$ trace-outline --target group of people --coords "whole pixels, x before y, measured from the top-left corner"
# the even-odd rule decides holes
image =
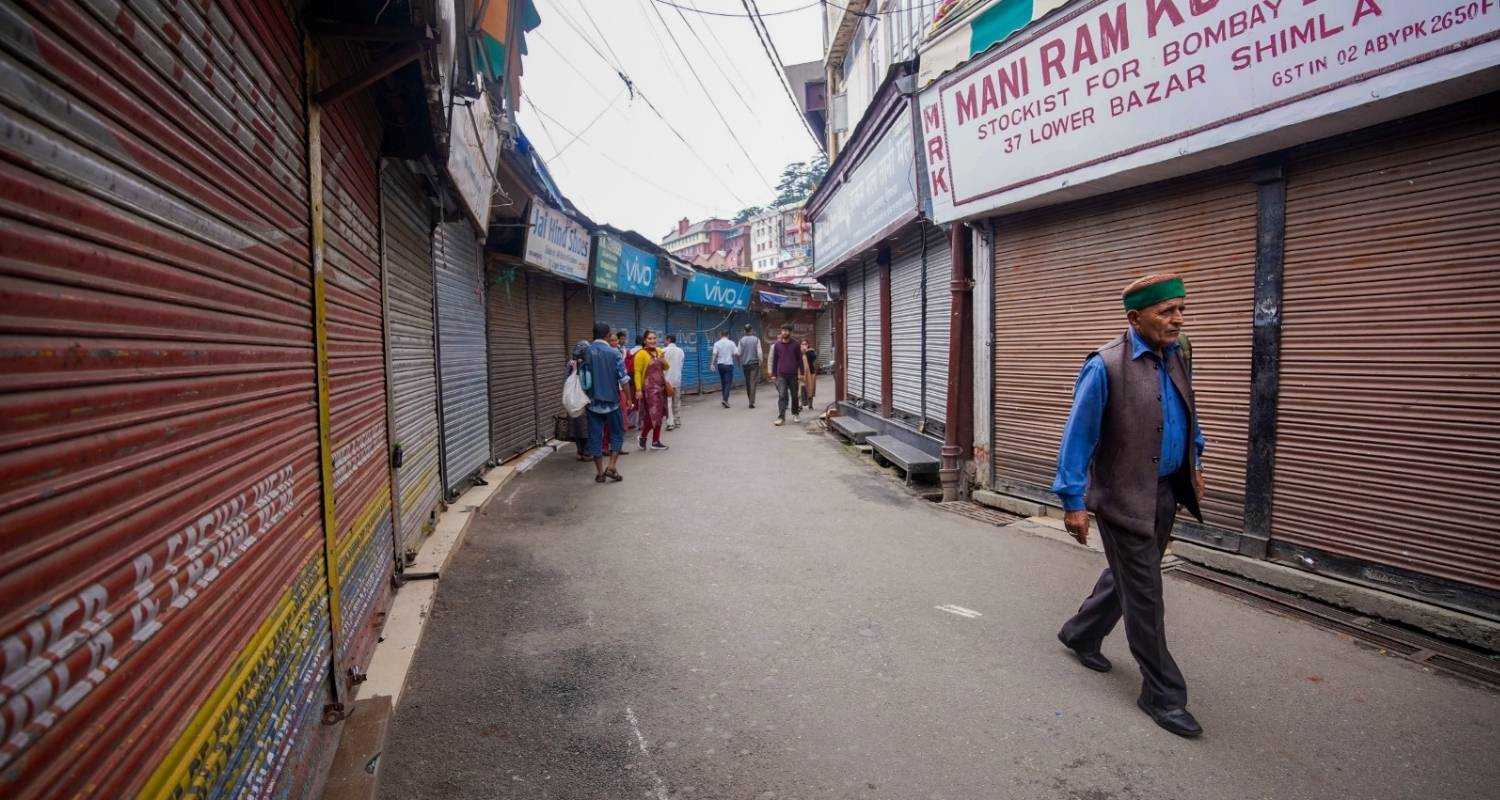
[[[804,339],[799,342],[793,335],[790,325],[782,325],[765,358],[766,349],[750,325],[745,325],[743,336],[736,342],[731,339],[728,330],[723,331],[713,347],[712,358],[721,382],[721,406],[729,409],[735,366],[743,372],[749,409],[755,409],[757,386],[763,376],[766,381],[774,381],[778,395],[778,414],[772,425],[784,426],[789,405],[795,423],[799,423],[802,407],[811,407],[816,395],[818,354],[810,340]]]
[[[680,424],[680,390],[685,353],[677,344],[675,335],[660,336],[649,329],[636,338],[634,346],[627,348],[628,332],[611,330],[607,323],[595,323],[592,342],[578,342],[568,367],[570,373],[577,373],[590,402],[581,416],[573,418],[569,437],[578,445],[580,461],[592,460],[596,467],[596,482],[622,481],[617,462],[624,451],[625,432],[638,429],[638,450],[665,451],[670,447],[662,442],[662,431],[676,429]]]

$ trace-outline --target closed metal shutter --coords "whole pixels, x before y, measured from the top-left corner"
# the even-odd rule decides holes
[[[923,240],[920,229],[914,227],[892,246],[891,283],[891,335],[893,406],[895,410],[918,420],[922,416],[924,347],[923,338]]]
[[[567,338],[570,352],[580,342],[593,342],[592,328],[595,322],[593,298],[588,287],[569,285],[565,292],[567,328]]]
[[[718,391],[720,384],[718,373],[713,361],[712,350],[715,343],[719,340],[721,333],[728,329],[730,315],[728,311],[704,308],[698,308],[697,314],[700,337],[700,349],[699,358],[701,385],[705,391]]]
[[[950,327],[952,266],[951,251],[947,233],[940,228],[925,223],[925,300],[924,321],[925,325],[924,382],[924,418],[940,423],[946,423]]]
[[[1183,274],[1189,292],[1186,325],[1193,351],[1197,407],[1208,444],[1205,454],[1206,497],[1203,509],[1207,523],[1238,531],[1243,525],[1257,193],[1246,172],[1215,172],[1082,202],[998,219],[995,240],[995,457],[998,480],[1047,489],[1054,479],[1059,441],[1070,408],[1075,378],[1089,352],[1128,330],[1119,294],[1130,281],[1148,273],[1175,272]]]
[[[817,313],[815,324],[815,341],[819,356],[819,361],[817,367],[820,372],[829,372],[837,362],[838,354],[834,346],[833,321],[833,311],[826,308]]]
[[[846,294],[845,305],[846,311],[845,342],[844,351],[847,355],[846,390],[849,399],[867,399],[865,376],[866,355],[865,340],[865,315],[866,311],[864,265],[862,261],[848,267],[845,277]]]
[[[319,725],[331,655],[319,495],[320,476],[300,34],[281,3],[187,3],[145,13],[129,7],[44,4],[40,11],[0,8],[0,97],[7,132],[0,144],[0,460],[0,729],[0,794],[8,798],[132,797],[145,792],[214,798],[310,792],[307,764],[321,762]]]
[[[531,306],[531,323],[534,347],[536,376],[536,443],[541,444],[552,438],[555,429],[554,420],[556,415],[566,413],[561,400],[563,383],[566,379],[571,350],[566,338],[564,312],[564,293],[566,288],[560,280],[545,275],[531,274],[528,281]]]
[[[684,362],[682,376],[682,390],[695,390],[700,384],[699,352],[701,336],[697,330],[697,314],[695,308],[686,304],[674,303],[668,307],[668,331],[676,336],[678,345],[684,352]]]
[[[488,378],[490,414],[490,450],[493,461],[504,461],[534,445],[537,433],[533,354],[536,341],[528,309],[528,283],[530,276],[519,266],[492,265],[489,269],[487,330],[489,335]]]
[[[1493,531],[1500,507],[1500,298],[1500,195],[1494,190],[1500,167],[1500,121],[1493,97],[1330,143],[1290,162],[1287,173],[1286,250],[1272,540],[1495,590],[1500,588],[1500,540]],[[1386,587],[1403,581],[1374,567],[1362,574]]]
[[[639,309],[641,333],[650,330],[657,333],[659,340],[664,336],[667,325],[667,306],[663,300],[642,298],[638,301]],[[664,345],[664,341],[658,343]]]
[[[387,323],[387,358],[394,438],[403,451],[403,465],[395,470],[397,507],[399,519],[398,553],[416,549],[435,512],[441,497],[439,468],[435,326],[433,311],[432,225],[421,181],[402,161],[386,160],[382,176],[383,235]]]
[[[485,305],[479,246],[471,227],[463,221],[439,224],[435,229],[434,248],[439,355],[439,382],[443,451],[443,475],[445,492],[456,492],[465,481],[480,471],[490,456]]]
[[[887,344],[882,329],[882,310],[887,300],[881,280],[881,267],[871,258],[866,264],[864,275],[864,306],[863,323],[865,399],[878,406],[882,403],[884,374],[882,362],[884,348]]]
[[[608,323],[614,331],[625,330],[628,338],[621,344],[627,347],[633,346],[634,337],[638,331],[635,297],[596,291],[594,310],[596,320]]]

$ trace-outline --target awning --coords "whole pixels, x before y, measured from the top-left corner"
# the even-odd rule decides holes
[[[504,75],[508,57],[506,46],[509,31],[510,15],[513,8],[519,15],[520,33],[517,37],[522,55],[527,53],[524,34],[540,26],[541,19],[532,0],[490,0],[485,5],[483,14],[478,27],[482,33],[479,50],[487,64],[484,69],[493,78],[498,79]]]
[[[926,87],[940,76],[1041,18],[1068,4],[1070,0],[982,0],[965,9],[961,2],[952,6],[949,12],[935,19],[935,33],[922,47],[919,62],[918,87]]]

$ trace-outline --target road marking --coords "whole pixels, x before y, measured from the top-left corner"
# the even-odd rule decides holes
[[[627,719],[640,750],[647,760],[647,772],[654,785],[653,797],[657,800],[669,800],[665,784],[655,770],[646,741],[640,729],[638,718],[630,707],[626,707],[626,713]]]
[[[941,605],[934,607],[938,610],[959,616],[969,619],[973,619],[982,616],[980,612],[960,606],[950,604],[945,605]]]

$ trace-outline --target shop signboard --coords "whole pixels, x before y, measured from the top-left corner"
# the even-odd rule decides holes
[[[593,282],[596,287],[606,291],[646,297],[652,296],[655,287],[658,265],[658,257],[628,244],[612,236],[602,235],[596,237],[594,278]]]
[[[487,231],[494,184],[494,177],[499,155],[499,141],[487,97],[482,91],[478,98],[466,105],[454,105],[451,112],[449,153],[446,167],[471,222],[479,232]]]
[[[1494,88],[1494,81],[1459,80],[1500,64],[1500,2],[1439,0],[1083,0],[941,78],[921,94],[920,117],[933,219],[941,224],[1006,207],[1025,208],[1027,200],[1057,193],[1063,199],[1160,179],[1363,126]]]
[[[537,198],[533,198],[530,204],[529,220],[523,257],[524,261],[543,270],[574,281],[587,283],[589,262],[589,233],[584,227],[560,211],[549,206]]]
[[[689,303],[706,306],[736,310],[748,309],[751,291],[751,284],[701,272],[697,272],[688,280],[684,290],[684,300]]]
[[[890,126],[866,156],[848,172],[813,221],[813,256],[815,270],[819,275],[837,266],[849,257],[870,247],[894,228],[918,216],[918,202],[914,161],[914,144],[909,105],[903,104]]]

